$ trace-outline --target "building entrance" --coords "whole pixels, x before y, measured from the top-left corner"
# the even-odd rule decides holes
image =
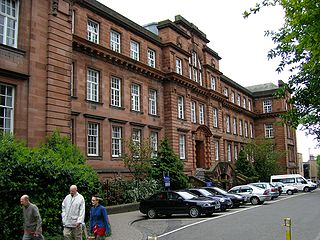
[[[204,141],[195,141],[196,145],[196,167],[199,168],[203,168],[207,167],[205,165],[205,154]]]

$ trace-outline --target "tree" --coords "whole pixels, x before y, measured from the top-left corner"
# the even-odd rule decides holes
[[[272,140],[267,139],[255,139],[254,141],[250,142],[244,146],[244,152],[248,157],[250,161],[252,159],[255,172],[260,181],[269,181],[271,175],[277,174],[279,170],[278,160],[284,156],[284,152],[279,152],[281,151],[276,150]]]
[[[271,37],[276,47],[270,50],[268,54],[269,60],[280,56],[281,60],[276,71],[281,72],[288,68],[291,74],[286,85],[280,89],[276,94],[280,97],[285,96],[289,92],[293,94],[289,102],[293,107],[289,109],[286,113],[282,115],[283,120],[292,127],[296,129],[300,123],[303,130],[307,130],[309,134],[315,135],[319,143],[320,139],[320,70],[319,66],[320,60],[320,1],[308,0],[303,1],[297,0],[263,0],[254,7],[244,13],[244,17],[257,13],[262,8],[268,6],[280,5],[285,11],[284,25],[276,31],[266,31],[266,35]]]
[[[183,167],[184,167],[183,163],[179,158],[174,152],[172,148],[171,148],[167,139],[161,141],[159,149],[157,158],[153,159],[152,177],[157,180],[162,180],[164,174],[162,173],[169,174],[170,178],[170,189],[178,189],[187,187],[189,185],[188,181],[188,177],[183,173]]]
[[[242,149],[239,153],[239,156],[236,162],[235,167],[236,165],[236,170],[247,177],[253,177],[256,175],[253,164],[248,159],[244,151]]]

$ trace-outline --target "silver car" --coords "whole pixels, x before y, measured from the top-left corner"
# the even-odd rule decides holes
[[[251,185],[240,185],[232,188],[227,192],[232,193],[234,193],[242,195],[246,197],[248,202],[249,200],[252,205],[262,204],[266,201],[267,201],[271,200],[271,196],[269,190],[265,189],[267,190]]]

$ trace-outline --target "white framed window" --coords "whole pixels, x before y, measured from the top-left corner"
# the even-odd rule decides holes
[[[12,47],[17,47],[18,30],[19,6],[19,1],[17,0],[2,0],[0,4],[0,44],[3,44]]]
[[[181,76],[182,74],[182,60],[180,58],[176,58],[176,73],[180,74]]]
[[[211,79],[211,89],[215,91],[216,91],[216,78],[212,76]]]
[[[135,111],[140,111],[140,85],[136,84],[133,83],[131,86],[131,92],[132,106],[132,110]]]
[[[264,100],[263,103],[263,113],[268,113],[272,112],[272,101],[270,100]]]
[[[87,69],[87,100],[97,102],[99,102],[99,72],[92,69]]]
[[[246,108],[246,98],[243,98],[243,108],[247,109]]]
[[[184,97],[182,96],[178,96],[178,118],[180,119],[184,119]]]
[[[229,133],[231,132],[230,127],[230,116],[228,115],[226,115],[226,132]]]
[[[248,110],[251,111],[252,110],[251,105],[251,100],[248,99]]]
[[[149,89],[149,114],[152,115],[157,115],[157,91],[153,89]]]
[[[122,127],[116,126],[112,126],[112,157],[121,157],[122,151]]]
[[[265,138],[273,138],[274,136],[273,125],[271,124],[266,124],[264,125],[265,131]]]
[[[253,125],[251,122],[249,128],[250,126],[250,138],[253,138]]]
[[[191,117],[191,121],[192,123],[196,123],[197,119],[196,118],[196,103],[195,101],[191,101],[190,103]]]
[[[199,123],[201,124],[205,124],[205,119],[204,110],[204,106],[205,105],[201,104],[199,106]]]
[[[248,137],[248,124],[245,120],[244,125],[245,137]]]
[[[158,145],[158,132],[152,131],[150,134],[150,140],[151,152],[151,156],[152,158],[157,157]]]
[[[99,124],[97,123],[91,123],[89,122],[87,126],[87,152],[88,156],[98,156],[99,154]]]
[[[236,117],[233,117],[233,134],[237,134],[237,121]]]
[[[99,23],[96,22],[90,19],[88,19],[87,24],[87,39],[90,41],[98,44],[99,42]]]
[[[111,77],[111,105],[117,107],[121,107],[121,80],[119,78],[115,77]]]
[[[134,145],[139,146],[140,146],[141,142],[141,129],[134,128],[132,131],[132,141]]]
[[[224,88],[224,95],[227,97],[229,97],[229,93],[228,88]]]
[[[239,120],[239,135],[242,136],[243,136],[243,121],[241,120]]]
[[[232,148],[231,143],[227,143],[227,161],[231,161],[232,155],[231,146]]]
[[[214,143],[215,147],[215,160],[218,161],[219,159],[219,142],[217,139]]]
[[[140,48],[139,43],[136,42],[132,40],[130,42],[130,57],[135,60],[138,61],[139,61],[140,53]]]
[[[147,52],[148,60],[148,66],[155,68],[156,62],[156,52],[154,50],[150,49],[149,48]]]
[[[237,160],[238,160],[238,145],[235,144],[234,147],[234,159]]]
[[[111,32],[110,30],[110,46],[111,50],[115,51],[116,52],[120,53],[121,49],[120,51],[121,47],[120,49],[121,43],[121,37],[120,33],[117,32],[112,30]]]
[[[238,106],[241,106],[241,95],[239,93],[237,96],[237,102]]]
[[[233,91],[231,91],[231,102],[234,103],[235,103],[235,92]]]
[[[181,160],[187,159],[186,158],[186,152],[185,154],[186,146],[186,136],[182,134],[180,134],[179,137],[179,156]]]
[[[218,109],[217,108],[213,108],[213,127],[217,128],[218,126]]]
[[[70,73],[70,96],[75,96],[74,87],[75,89],[75,78],[74,76],[75,64],[76,63],[72,62],[70,68],[71,66]]]
[[[75,10],[72,10],[71,23],[72,27],[71,25],[72,30],[71,28],[72,31],[72,34],[74,34],[75,24]]]
[[[0,83],[0,132],[11,133],[13,133],[13,123],[14,123],[13,119],[14,115],[14,89],[12,86],[6,85]]]
[[[202,79],[202,65],[200,59],[198,58],[198,54],[194,51],[192,51],[191,56],[189,59],[189,74],[190,79],[194,80],[195,82],[199,82],[200,86],[201,85],[203,84]]]

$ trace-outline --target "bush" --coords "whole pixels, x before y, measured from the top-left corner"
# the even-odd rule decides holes
[[[77,184],[79,192],[83,195],[86,200],[86,216],[89,216],[90,202],[91,196],[95,194],[101,194],[102,189],[96,172],[89,166],[84,164],[84,158],[76,147],[72,145],[66,137],[61,137],[59,133],[55,132],[48,138],[46,143],[35,149],[28,149],[23,142],[16,140],[12,135],[0,135],[0,189],[1,193],[0,200],[1,207],[0,212],[0,225],[1,239],[20,239],[23,233],[22,225],[23,223],[22,210],[19,203],[21,195],[28,194],[31,202],[35,203],[38,207],[43,221],[43,227],[44,235],[61,235],[62,231],[61,216],[61,204],[64,198],[69,192],[70,185]]]

